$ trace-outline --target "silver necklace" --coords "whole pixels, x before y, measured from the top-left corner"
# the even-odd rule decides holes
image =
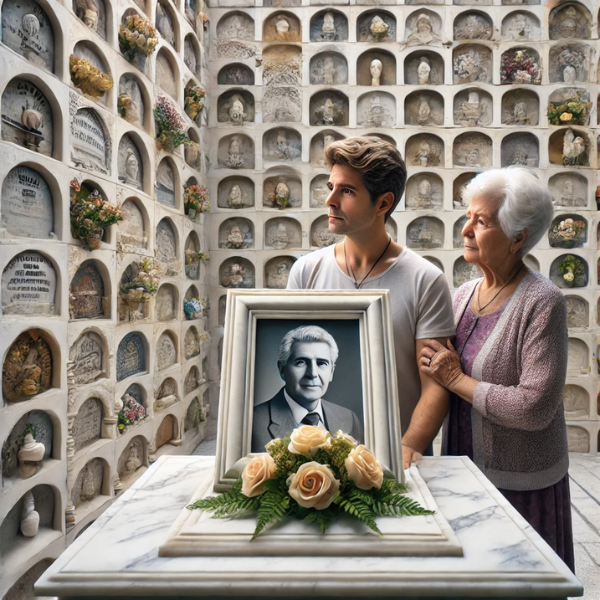
[[[347,273],[349,277],[351,276],[353,280],[356,289],[360,289],[365,281],[378,263],[383,257],[387,251],[390,245],[392,240],[390,236],[388,236],[388,242],[384,250],[374,263],[363,279],[359,283],[352,268],[349,264],[347,259],[345,241],[344,244],[344,256]]]
[[[518,268],[515,272],[509,279],[498,291],[492,298],[491,300],[482,307],[480,303],[480,297],[481,287],[483,282],[479,284],[478,288],[477,299],[477,311],[481,312],[491,304],[498,296],[513,280],[520,271],[525,264],[521,262],[520,266]]]

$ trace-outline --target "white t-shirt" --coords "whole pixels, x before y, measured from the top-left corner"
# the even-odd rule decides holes
[[[390,289],[395,350],[400,400],[401,423],[403,433],[407,430],[414,409],[420,397],[421,389],[415,347],[415,339],[447,337],[454,336],[455,332],[451,295],[443,273],[428,261],[404,246],[394,263],[382,273],[368,278],[362,285],[362,289]],[[354,282],[337,264],[334,251],[335,245],[299,257],[291,269],[287,289],[341,289],[356,290]]]

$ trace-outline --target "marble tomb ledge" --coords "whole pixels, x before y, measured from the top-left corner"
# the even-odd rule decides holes
[[[334,597],[411,599],[419,597],[438,598],[532,598],[561,599],[582,595],[583,591],[577,579],[549,547],[471,462],[463,457],[424,458],[417,469],[463,548],[463,557],[310,557],[159,557],[158,552],[174,522],[197,488],[214,478],[214,457],[163,456],[83,533],[42,576],[35,586],[36,594],[68,600],[142,597],[146,600],[196,596],[206,598],[330,598]]]

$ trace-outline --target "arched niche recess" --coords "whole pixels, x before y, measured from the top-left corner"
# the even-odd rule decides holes
[[[408,224],[406,238],[408,247],[418,249],[429,249],[442,248],[444,244],[444,225],[442,221],[434,217],[428,216],[423,216],[414,220]]]
[[[522,127],[539,125],[540,102],[538,96],[534,91],[521,88],[515,90],[511,90],[504,94],[501,101],[502,119],[502,124]]]
[[[179,435],[177,419],[171,414],[165,416],[158,428],[155,439],[155,446],[157,450],[169,443],[178,439]]]
[[[376,9],[369,9],[359,14],[357,21],[357,41],[362,42],[392,42],[396,41],[396,30],[397,26],[395,16],[386,10]]]
[[[286,256],[279,256],[271,259],[265,264],[264,271],[264,281],[267,288],[272,289],[286,289],[291,268],[296,259],[294,257]]]
[[[341,53],[330,50],[325,50],[311,57],[309,66],[310,80],[310,85],[339,85],[348,83],[348,66],[346,58]]]
[[[156,14],[155,19],[156,27],[162,38],[178,52],[177,42],[179,37],[179,24],[175,13],[168,0],[159,0],[156,5]]]
[[[107,93],[113,87],[112,80],[108,82],[105,77],[111,78],[111,71],[108,60],[100,48],[94,43],[88,40],[77,41],[74,47],[72,55],[77,58],[85,60],[104,74],[105,78],[103,85],[97,85],[81,87],[81,80],[75,81],[72,74],[71,79],[72,83],[87,97],[97,102],[104,104],[108,102]]]
[[[104,0],[73,0],[73,9],[77,17],[92,31],[98,34],[103,40],[107,40],[108,28],[112,19],[111,5],[104,2]]]
[[[234,256],[225,260],[219,267],[219,282],[222,287],[231,288],[251,288],[255,287],[255,267],[249,260],[241,257]]]
[[[81,334],[70,348],[69,353],[69,359],[72,363],[70,374],[76,385],[84,385],[100,379],[108,377],[108,355],[106,341],[97,331],[89,329]]]
[[[122,210],[123,220],[118,223],[117,241],[122,247],[126,246],[130,246],[134,248],[147,248],[148,244],[148,239],[146,231],[146,225],[148,218],[142,203],[136,198],[128,198],[123,204],[121,208]]]
[[[301,70],[302,60],[302,52],[300,47],[295,45],[278,45],[270,46],[263,51],[263,85],[268,86],[300,86],[302,81],[302,74]]]
[[[504,168],[512,165],[527,166],[525,167],[535,168],[539,166],[539,143],[538,139],[534,134],[525,132],[511,134],[503,138],[501,146],[501,166]]]
[[[200,257],[201,250],[200,241],[196,231],[191,231],[185,242],[184,248],[185,258],[185,274],[188,279],[199,279],[200,275],[201,255]]]
[[[464,195],[467,186],[477,173],[471,172],[466,173],[461,173],[453,182],[453,208],[455,209],[464,210],[468,205]]]
[[[1,296],[2,315],[14,314],[26,316],[52,315],[57,314],[57,306],[56,301],[59,279],[53,262],[40,252],[28,251],[19,254],[10,260],[2,272],[1,280],[3,292]]]
[[[589,373],[590,361],[590,352],[588,346],[584,340],[574,337],[568,337],[568,355],[567,372],[573,375],[585,374]],[[599,367],[595,371],[600,373],[600,367]]]
[[[404,106],[405,120],[405,124],[416,126],[442,126],[444,122],[444,100],[440,93],[427,90],[420,90],[407,95]]]
[[[254,40],[254,27],[255,29],[254,19],[246,13],[241,11],[229,11],[219,21],[216,28],[217,40]]]
[[[2,93],[2,124],[1,131],[2,139],[46,156],[53,156],[54,136],[53,110],[50,102],[42,90],[28,80],[20,78],[15,78],[10,81]]]
[[[118,150],[118,173],[119,181],[125,184],[141,190],[143,190],[144,170],[144,166],[142,156],[136,143],[132,135],[126,134],[120,139]]]
[[[95,397],[90,397],[80,407],[73,421],[72,434],[74,441],[74,451],[76,452],[92,444],[101,438],[103,430],[104,407],[102,401]]]
[[[555,44],[550,47],[549,56],[548,74],[550,83],[559,83],[563,82],[570,85],[576,82],[587,83],[590,81],[592,51],[590,45],[576,41],[567,41],[569,42]]]
[[[176,381],[171,377],[167,377],[161,383],[156,392],[156,397],[154,401],[154,414],[161,412],[180,400]]]
[[[586,260],[576,254],[563,254],[554,259],[550,268],[550,278],[558,287],[563,289],[576,288],[582,288],[587,286],[589,282],[589,267]]]
[[[206,419],[199,401],[197,397],[196,397],[191,400],[186,413],[184,424],[184,436],[187,438],[193,438],[197,433],[199,424]]]
[[[249,169],[253,169],[255,164],[254,149],[254,142],[249,136],[239,133],[227,135],[219,140],[217,158],[218,165],[222,168],[241,169],[239,168]]]
[[[180,76],[176,61],[169,50],[165,46],[157,52],[155,67],[155,84],[164,92],[177,101],[179,96],[178,91]]]
[[[493,35],[494,27],[492,19],[486,14],[480,11],[468,10],[458,14],[454,21],[453,28],[453,36],[455,40],[490,40]]]
[[[195,357],[200,355],[200,338],[196,327],[192,326],[186,331],[184,338],[184,359],[188,360]]]
[[[564,2],[550,10],[549,21],[549,40],[576,39],[590,39],[591,35],[591,26],[592,18],[588,9],[579,2]]]
[[[488,168],[492,166],[493,155],[492,157],[493,146],[491,138],[483,133],[477,132],[470,132],[459,135],[455,139],[453,145],[453,164],[455,167],[478,168]]]
[[[528,11],[515,11],[510,13],[502,20],[501,31],[501,38],[505,40],[526,41],[539,39],[541,35],[541,26],[538,17]]]
[[[356,70],[357,76],[357,84],[360,86],[365,86],[380,85],[384,86],[396,84],[396,60],[393,54],[384,50],[372,49],[363,53],[358,57]],[[380,65],[379,74],[378,78],[373,75],[373,61],[379,61]],[[375,79],[379,83],[374,83]]]
[[[326,205],[326,201],[330,193],[328,186],[329,176],[325,174],[321,174],[312,179],[310,185],[310,199],[309,203],[311,208],[324,208]]]
[[[560,173],[552,176],[549,180],[549,188],[552,195],[553,204],[558,207],[586,207],[588,203],[587,201],[588,193],[588,180],[582,175],[572,171],[565,173]]]
[[[455,261],[453,269],[453,286],[457,288],[469,281],[482,277],[482,271],[476,263],[468,263],[462,256]]]
[[[462,216],[454,223],[453,228],[453,248],[464,248],[464,239],[462,233],[462,231],[467,221],[467,216]]]
[[[284,166],[267,170],[263,185],[263,206],[280,210],[300,207],[302,202],[302,184],[301,179],[298,173],[292,169]]]
[[[95,109],[87,107],[79,109],[70,121],[70,143],[71,149],[70,160],[71,166],[108,175],[110,175],[110,165],[112,149],[111,137],[104,121]]]
[[[324,151],[326,147],[334,141],[345,139],[343,134],[333,130],[324,130],[314,135],[311,140],[310,151],[310,161],[312,166],[325,167]]]
[[[185,162],[192,168],[199,171],[202,167],[202,153],[199,141],[199,137],[197,132],[194,127],[189,127],[186,133],[190,141],[190,143],[186,145],[184,150]]]
[[[348,19],[344,14],[336,10],[326,9],[313,15],[310,22],[310,42],[348,41]]]
[[[293,14],[289,12],[279,11],[268,16],[263,23],[263,42],[302,42],[300,19]]]
[[[322,216],[318,217],[312,222],[310,230],[310,245],[314,248],[323,248],[340,242],[344,236],[333,233],[329,231],[327,214]]]
[[[179,272],[181,264],[179,257],[179,240],[176,227],[170,219],[165,216],[159,223],[156,229],[156,233],[155,248],[156,258],[160,264],[162,273],[166,276],[172,276]]]
[[[136,374],[142,374],[148,371],[147,343],[143,334],[139,332],[131,332],[122,338],[118,345],[117,354],[117,381],[121,381]]]
[[[423,133],[412,136],[407,140],[405,150],[405,157],[407,165],[422,167],[445,167],[444,145],[444,141],[436,135]]]
[[[565,298],[567,309],[567,323],[569,328],[587,328],[589,325],[589,304],[587,300],[577,295],[566,295]]]
[[[363,94],[359,97],[357,103],[357,125],[360,127],[394,127],[396,123],[396,101],[394,96],[386,92],[378,91],[374,91]]]
[[[102,458],[97,457],[91,459],[79,472],[71,490],[71,501],[76,509],[81,505],[85,505],[91,502],[100,495],[109,496],[111,495],[109,475],[110,470],[107,462]]]
[[[109,291],[106,287],[104,275],[100,274],[106,269],[101,267],[99,262],[94,260],[87,260],[79,267],[70,283],[69,300],[69,311],[71,319],[86,319],[103,318],[110,314],[109,297]]]
[[[548,234],[548,240],[551,247],[569,249],[576,248],[580,248],[587,244],[588,240],[588,221],[583,216],[573,213],[563,213],[555,216],[550,227]]]
[[[441,209],[443,204],[443,181],[437,174],[422,172],[411,176],[407,182],[405,197],[406,210],[420,210]]]
[[[588,392],[583,388],[576,385],[568,384],[564,387],[562,396],[565,415],[565,418],[569,420],[585,419],[589,419],[590,411],[590,397]]]
[[[232,89],[220,95],[217,102],[217,117],[219,123],[228,123],[235,126],[242,126],[246,123],[254,122],[255,118],[255,101],[252,93],[243,89]]]
[[[265,248],[280,250],[295,248],[299,250],[302,246],[302,232],[300,223],[295,219],[284,217],[278,217],[268,220],[265,224],[265,229],[264,242]]]
[[[135,75],[127,73],[122,75],[119,81],[118,95],[118,111],[120,116],[130,123],[138,127],[143,128],[145,124],[146,113],[149,100],[146,89],[140,83]]]
[[[454,49],[453,54],[453,82],[457,84],[474,83],[478,82],[483,83],[492,83],[492,51],[485,46],[477,44],[463,44]]]
[[[157,201],[165,206],[176,207],[179,199],[176,190],[179,190],[181,184],[179,172],[175,163],[170,157],[165,157],[159,164],[156,173],[155,191]]]
[[[505,51],[501,56],[501,68],[500,79],[502,84],[528,84],[537,85],[541,84],[542,71],[539,53],[532,48],[526,47],[512,47]]]
[[[164,284],[159,287],[156,297],[155,304],[155,320],[161,322],[170,321],[176,319],[179,305],[178,298],[179,294],[177,288],[171,284]]]
[[[193,34],[189,33],[184,40],[184,63],[194,75],[199,76],[200,74],[200,52],[197,40]]]
[[[162,371],[170,367],[178,362],[177,341],[177,337],[174,332],[167,330],[161,334],[156,343],[155,359],[156,363],[156,367],[158,371]]]
[[[134,475],[145,471],[148,465],[148,444],[146,439],[142,436],[135,436],[127,445],[121,454],[117,463],[117,472],[119,479],[123,482],[128,481]]]
[[[419,50],[409,54],[405,59],[404,64],[404,83],[410,85],[443,85],[444,81],[444,59],[436,52],[425,50]]]
[[[241,209],[255,206],[255,185],[253,181],[246,177],[232,176],[234,177],[227,177],[221,180],[218,185],[217,198],[217,204],[219,208]]]
[[[490,125],[492,121],[493,105],[491,94],[477,87],[463,89],[454,96],[453,107],[454,124],[466,127],[482,127]]]
[[[184,396],[186,396],[193,391],[199,387],[202,382],[201,381],[200,373],[198,367],[194,364],[189,370],[185,378],[184,383]]]
[[[53,24],[44,9],[34,0],[7,0],[2,4],[1,15],[1,39],[3,44],[36,66],[51,72],[55,72],[55,49],[61,46],[61,40],[55,38]]]
[[[245,64],[239,63],[233,63],[222,68],[219,72],[217,78],[217,83],[220,85],[254,85],[255,81],[255,75],[253,70]]]
[[[254,225],[252,221],[248,219],[240,217],[234,217],[224,220],[219,227],[218,238],[218,244],[220,248],[231,250],[236,250],[254,248],[255,244],[255,236]]]
[[[301,159],[302,151],[302,141],[301,136],[295,129],[284,127],[279,127],[267,130],[263,136],[263,161],[286,162]]]
[[[590,165],[589,161],[591,146],[589,138],[585,131],[577,128],[568,127],[559,129],[551,134],[548,142],[549,158],[550,163],[556,165],[556,164],[568,167],[585,167]]]

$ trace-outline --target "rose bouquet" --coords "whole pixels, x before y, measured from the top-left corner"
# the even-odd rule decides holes
[[[318,524],[324,535],[332,518],[343,515],[348,515],[360,521],[377,533],[382,534],[375,521],[375,517],[433,514],[405,495],[408,489],[387,472],[367,448],[339,430],[334,436],[316,426],[304,425],[294,430],[289,438],[272,440],[266,447],[267,452],[253,457],[232,489],[218,496],[208,497],[189,505],[188,509],[200,509],[213,512],[215,518],[227,518],[243,512],[255,511],[258,517],[252,541],[270,524],[287,516]]]
[[[159,40],[157,31],[148,20],[138,15],[130,15],[125,20],[125,24],[121,24],[119,30],[119,44],[121,51],[127,60],[131,61],[135,59],[137,54],[148,57],[154,52],[158,44]]]

